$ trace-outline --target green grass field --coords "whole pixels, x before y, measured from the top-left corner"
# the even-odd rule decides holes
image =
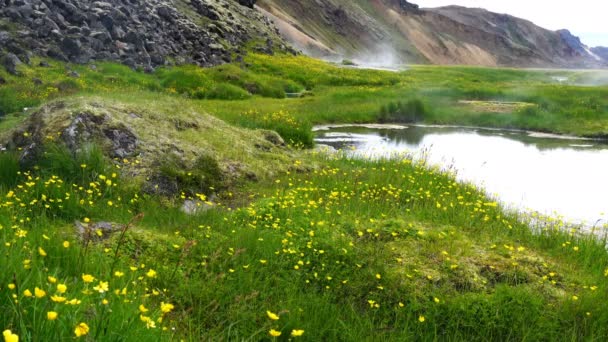
[[[556,219],[509,212],[474,186],[456,182],[454,176],[404,157],[374,161],[350,159],[340,154],[328,156],[303,147],[313,146],[311,125],[332,122],[374,122],[380,119],[535,129],[562,133],[600,136],[608,133],[608,88],[555,84],[551,76],[568,75],[578,82],[585,77],[578,72],[417,66],[400,73],[339,68],[303,57],[273,57],[250,55],[246,67],[231,65],[208,69],[177,67],[146,74],[102,62],[95,71],[85,66],[73,66],[81,78],[68,78],[65,65],[52,63],[51,68],[25,68],[20,78],[4,75],[8,84],[0,86],[1,139],[34,112],[23,108],[61,100],[67,113],[96,105],[116,119],[135,111],[144,120],[137,129],[149,150],[154,147],[153,121],[186,154],[209,150],[207,164],[224,167],[227,161],[238,161],[258,174],[257,181],[230,183],[206,183],[216,166],[187,169],[164,165],[173,177],[183,179],[184,191],[171,197],[147,193],[129,172],[134,163],[152,168],[147,160],[109,160],[98,146],[74,154],[53,144],[33,168],[20,167],[17,151],[0,152],[0,253],[3,267],[0,275],[0,330],[19,336],[21,341],[62,340],[272,340],[343,341],[466,340],[606,340],[608,336],[606,227],[597,227],[594,235],[584,234]],[[276,130],[292,147],[274,148],[258,155],[240,153],[233,147],[260,142],[259,129]],[[193,216],[179,210],[185,199],[196,201],[203,209]],[[204,136],[185,130],[175,122],[210,126]],[[102,220],[119,224],[113,233],[87,228]],[[288,99],[285,94],[305,91],[302,97]],[[80,222],[85,232],[77,235],[74,220]]]

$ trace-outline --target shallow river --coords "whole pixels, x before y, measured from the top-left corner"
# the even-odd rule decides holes
[[[608,145],[594,141],[529,132],[451,127],[383,125],[355,126],[337,125],[333,126],[319,126],[315,128],[317,143],[348,151],[355,155],[368,158],[376,158],[398,154],[409,153],[415,158],[420,158],[424,153],[430,163],[446,168],[456,169],[458,179],[475,183],[510,207],[522,210],[535,211],[548,215],[561,216],[567,221],[591,225],[608,223]]]

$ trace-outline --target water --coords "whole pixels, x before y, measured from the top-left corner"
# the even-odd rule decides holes
[[[360,126],[316,126],[317,143],[348,151],[354,155],[367,158],[375,158],[408,153],[419,159],[424,153],[429,163],[456,170],[458,179],[476,184],[508,206],[520,210],[535,211],[545,215],[560,216],[570,222],[590,225],[607,223],[608,215],[608,145],[596,141],[529,132],[452,127],[391,125],[385,127],[376,125]]]

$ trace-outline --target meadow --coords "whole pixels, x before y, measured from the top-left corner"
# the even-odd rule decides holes
[[[303,57],[250,55],[243,66],[231,65],[207,69],[175,66],[148,75],[115,65],[71,66],[81,77],[68,78],[65,65],[51,63],[51,68],[24,68],[21,78],[4,75],[8,83],[0,87],[4,120],[0,121],[0,135],[23,122],[32,111],[22,109],[56,99],[75,101],[95,95],[95,102],[111,101],[154,110],[209,114],[246,129],[275,129],[291,147],[272,152],[286,165],[253,181],[222,186],[191,182],[180,194],[168,197],[145,192],[124,170],[145,160],[110,159],[96,146],[75,153],[53,146],[29,169],[20,165],[18,151],[0,152],[0,254],[4,263],[0,277],[0,327],[6,341],[69,340],[283,340],[405,341],[410,340],[603,340],[608,338],[606,227],[596,227],[593,235],[553,218],[508,211],[478,188],[457,182],[453,175],[403,155],[389,160],[366,161],[312,150],[312,124],[393,120],[517,127],[584,135],[606,135],[606,88],[552,84],[551,75],[565,72],[418,66],[401,73],[339,68]],[[512,106],[514,113],[479,112],[458,100],[523,102],[535,105]],[[187,198],[204,208],[192,215],[179,209]],[[116,222],[113,232],[97,227],[98,222]],[[182,178],[198,176],[175,169]],[[288,98],[287,94],[300,92],[302,97]],[[598,110],[590,110],[589,101],[596,103]],[[29,83],[34,77],[44,84]],[[218,145],[220,137],[210,137]]]
[[[608,84],[600,71],[503,69],[454,66],[413,66],[401,72],[359,69],[337,66],[303,56],[270,56],[251,54],[240,64],[231,64],[210,68],[187,66],[160,68],[150,75],[124,66],[108,63],[97,63],[95,67],[71,65],[49,61],[50,67],[21,67],[22,76],[16,77],[0,72],[6,83],[0,87],[0,115],[6,118],[0,122],[0,128],[18,123],[20,112],[51,99],[80,94],[92,94],[113,99],[141,99],[142,104],[162,97],[176,97],[201,111],[207,112],[229,123],[250,128],[255,127],[275,129],[289,139],[312,146],[312,135],[306,133],[311,125],[324,123],[377,122],[383,119],[391,121],[510,128],[605,138],[608,131]],[[282,111],[291,113],[302,130],[294,130],[264,119],[264,115],[271,115]],[[416,102],[419,115],[412,116],[398,106],[410,102]],[[254,119],[245,113],[259,113]],[[69,76],[72,71],[77,72],[78,78]]]

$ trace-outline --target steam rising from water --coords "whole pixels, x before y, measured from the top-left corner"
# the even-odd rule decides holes
[[[352,58],[353,62],[362,67],[374,68],[389,69],[399,69],[403,67],[405,61],[401,60],[398,56],[397,52],[390,46],[379,46],[372,52],[357,55]]]
[[[373,69],[395,71],[406,69],[406,61],[402,59],[392,46],[388,45],[379,45],[375,48],[366,52],[359,52],[354,54],[350,53],[343,53],[339,55],[327,56],[323,59],[333,63],[343,64],[350,67],[365,69]],[[348,62],[355,63],[352,65]]]

